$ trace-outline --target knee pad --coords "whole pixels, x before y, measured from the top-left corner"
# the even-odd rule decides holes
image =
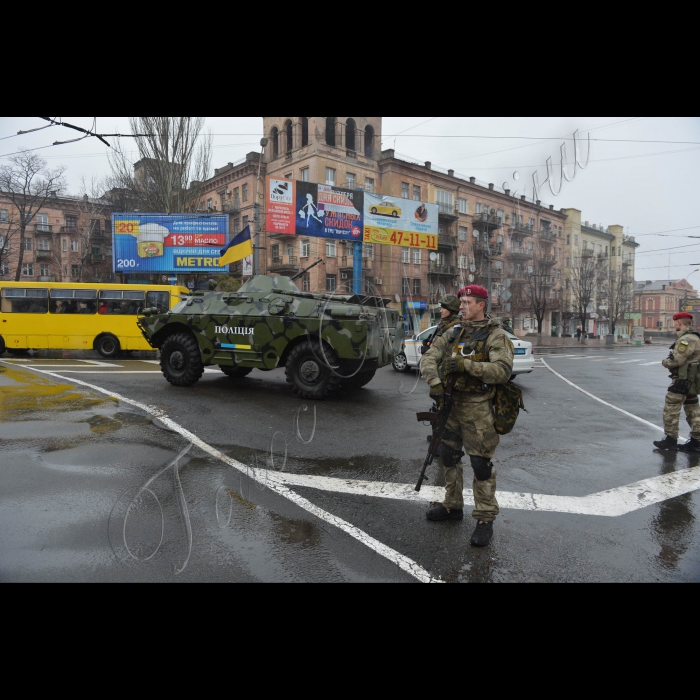
[[[484,482],[490,480],[493,474],[493,465],[490,459],[480,457],[470,456],[471,462],[477,481]]]
[[[461,460],[464,455],[462,451],[455,450],[444,443],[441,443],[439,450],[439,456],[445,468],[450,469],[455,467]]]
[[[696,396],[689,396],[685,403],[686,406],[696,406],[700,404],[700,399]]]

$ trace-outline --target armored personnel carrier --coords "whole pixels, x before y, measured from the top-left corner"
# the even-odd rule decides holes
[[[206,366],[217,366],[232,379],[243,379],[254,370],[270,371],[284,366],[288,383],[298,396],[312,400],[326,400],[341,388],[358,389],[368,384],[380,368],[392,364],[395,356],[402,351],[405,335],[404,319],[397,312],[386,307],[386,300],[375,297],[326,295],[301,292],[291,278],[279,276],[256,276],[235,293],[198,292],[185,299],[166,314],[160,314],[154,309],[146,309],[137,324],[152,348],[161,350],[161,368],[166,379],[174,386],[191,387],[201,378]]]

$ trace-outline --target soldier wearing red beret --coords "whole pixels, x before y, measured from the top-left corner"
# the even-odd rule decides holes
[[[688,313],[680,313],[674,316],[675,328],[678,339],[674,344],[669,358],[663,362],[663,366],[671,371],[673,382],[667,395],[664,413],[664,427],[666,434],[665,440],[653,443],[660,450],[700,453],[700,401],[697,396],[700,392],[700,334],[693,330],[694,316]],[[686,418],[691,428],[691,441],[684,445],[678,447],[680,416],[685,407]]]
[[[423,377],[430,386],[430,395],[439,406],[445,399],[445,387],[450,376],[458,375],[453,395],[454,406],[442,440],[438,462],[445,468],[446,496],[444,503],[430,511],[427,516],[430,521],[462,521],[464,517],[463,487],[464,481],[462,458],[466,452],[474,472],[474,489],[475,509],[472,516],[478,523],[471,541],[473,546],[485,547],[492,541],[493,525],[500,511],[496,496],[497,476],[492,460],[499,443],[499,436],[496,430],[493,404],[496,393],[495,386],[507,383],[512,375],[514,356],[514,347],[499,321],[486,314],[488,291],[481,286],[471,285],[459,291],[462,322],[434,342],[422,361],[421,369]]]

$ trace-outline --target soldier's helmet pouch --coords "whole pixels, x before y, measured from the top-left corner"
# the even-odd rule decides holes
[[[526,410],[524,403],[522,390],[516,385],[511,382],[503,385],[497,385],[495,393],[494,404],[495,431],[500,435],[507,435],[512,432],[517,422],[521,410]]]

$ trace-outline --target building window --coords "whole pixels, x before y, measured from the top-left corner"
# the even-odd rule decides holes
[[[34,277],[34,265],[31,263],[24,263],[22,269],[22,276],[25,277]]]
[[[243,230],[245,230],[249,225],[249,216],[244,216],[243,219]]]
[[[419,250],[414,250],[413,253],[413,262],[416,266],[421,264],[422,256],[422,252],[419,248]]]
[[[9,210],[4,209],[0,209],[0,223],[5,223],[9,222]]]
[[[71,248],[70,246],[71,252],[77,253],[80,252],[79,249],[79,241],[77,240],[71,240]]]
[[[374,262],[375,251],[374,244],[365,244],[364,247],[363,257],[364,257]]]
[[[468,200],[464,198],[459,198],[458,201],[458,208],[459,212],[463,214],[467,214],[469,213],[468,206]]]
[[[233,224],[234,228],[234,232],[236,235],[241,232],[240,223],[240,218],[235,218]]]
[[[0,264],[0,275],[3,276],[8,276],[9,274],[9,264],[4,262]]]
[[[350,151],[356,151],[356,139],[357,125],[354,119],[351,118],[346,121],[346,133],[345,137],[346,145],[346,149]]]
[[[411,280],[407,278],[403,278],[402,283],[402,292],[403,296],[409,296],[410,294],[411,287],[410,286]]]
[[[280,249],[279,245],[273,245],[271,248],[271,252],[273,261],[279,261],[280,259]]]
[[[572,258],[568,257],[566,259],[566,267],[569,268],[571,267],[571,259]]]
[[[410,183],[402,182],[402,198],[406,199],[410,199]]]
[[[0,235],[0,251],[1,253],[4,249],[5,245],[5,237]]]
[[[33,239],[31,238],[25,238],[24,241],[24,250],[27,251],[32,251],[33,249]]]
[[[571,245],[571,236],[569,233],[566,238],[566,245],[569,246]]]
[[[328,240],[326,243],[326,256],[332,258],[337,257],[337,248],[336,241],[332,240]]]
[[[273,160],[278,158],[279,154],[279,130],[276,126],[271,130],[271,134],[270,136],[272,144],[272,156]]]
[[[468,238],[468,228],[466,227],[460,226],[458,229],[458,237],[460,242],[467,242]]]
[[[305,168],[301,170],[301,180],[304,182],[310,182],[310,168]]]
[[[374,152],[374,142],[375,132],[373,127],[368,125],[365,130],[365,156],[368,158],[373,158]]]
[[[337,289],[337,275],[326,275],[326,292],[335,292]]]
[[[326,141],[327,145],[332,146],[336,146],[336,125],[337,117],[326,117]]]
[[[574,246],[577,247],[579,246],[579,237],[578,235],[574,235]]]
[[[213,199],[209,198],[207,201],[207,205],[206,205],[208,210],[212,210],[213,208]]]
[[[76,279],[79,275],[79,265],[71,265],[71,276]]]
[[[38,238],[37,241],[37,250],[42,251],[50,251],[51,246],[50,245],[50,240],[46,238]]]
[[[310,284],[310,276],[307,274],[303,276],[302,281],[302,291],[305,292],[310,292],[311,285]]]
[[[73,230],[77,228],[77,218],[73,216],[66,216],[66,228],[71,229]]]
[[[375,191],[375,180],[372,178],[366,178],[365,181],[365,191],[369,193],[374,193]]]
[[[410,249],[408,248],[403,248],[402,251],[402,263],[406,264],[410,263]]]
[[[356,175],[353,173],[347,173],[346,176],[346,188],[349,189],[355,189],[356,187]]]
[[[336,186],[336,170],[332,168],[326,167],[326,180],[325,184],[331,186]]]
[[[244,184],[242,187],[242,201],[246,203],[249,199],[249,188],[248,184]]]
[[[310,255],[310,240],[302,240],[300,246],[301,244],[300,258],[308,258]]]
[[[474,212],[478,215],[482,213],[482,204],[480,203],[476,203],[476,212]]]
[[[293,149],[294,144],[293,133],[293,125],[290,119],[285,123],[286,141],[287,141],[286,146],[286,152],[291,153]]]
[[[301,117],[302,131],[302,147],[309,146],[309,118],[305,117]]]
[[[291,172],[284,175],[284,177],[285,179],[290,180],[293,178],[293,172]]]
[[[441,212],[446,213],[452,214],[454,209],[453,203],[454,199],[453,193],[442,190],[436,190],[436,202],[438,205]]]
[[[421,296],[421,280],[419,279],[414,279],[413,282],[413,295],[416,296]]]
[[[50,266],[46,264],[42,264],[41,266],[40,264],[40,276],[43,277],[48,277],[50,274]]]
[[[469,267],[468,256],[464,255],[460,255],[458,259],[458,263],[459,269],[465,270],[470,268]]]

